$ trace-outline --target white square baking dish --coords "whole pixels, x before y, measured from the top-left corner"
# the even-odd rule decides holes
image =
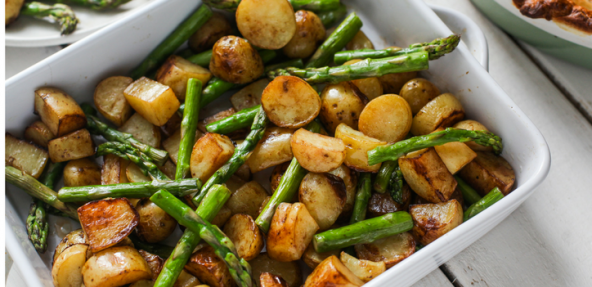
[[[533,124],[494,81],[463,44],[456,51],[438,60],[430,62],[430,70],[421,74],[432,81],[444,92],[450,92],[457,96],[464,106],[469,118],[478,120],[503,138],[505,146],[503,155],[513,166],[517,174],[516,189],[502,200],[480,214],[414,254],[366,285],[383,286],[387,285],[408,286],[417,281],[464,249],[494,227],[519,206],[545,178],[550,167],[550,153],[544,138]],[[95,85],[103,78],[113,75],[126,74],[136,65],[187,16],[199,5],[200,1],[172,0],[158,0],[125,18],[70,46],[6,81],[6,131],[21,137],[23,129],[36,117],[32,114],[34,89],[48,85],[61,88],[80,102],[91,102]],[[418,0],[379,0],[367,1],[342,0],[351,10],[356,11],[364,23],[363,30],[378,48],[396,44],[402,46],[448,35],[452,33],[428,6]],[[7,184],[6,225],[6,248],[23,275],[29,286],[53,286],[50,271],[52,252],[61,237],[56,234],[60,226],[72,224],[68,219],[52,218],[48,252],[40,257],[27,238],[24,225],[30,202],[30,196]],[[213,103],[217,111],[220,104]]]

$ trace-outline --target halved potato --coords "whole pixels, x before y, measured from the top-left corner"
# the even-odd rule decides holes
[[[246,162],[248,165],[251,172],[255,173],[270,167],[278,165],[291,160],[293,156],[291,145],[291,142],[294,130],[292,129],[277,127],[267,127],[262,138],[258,143],[249,157]]]
[[[77,229],[67,234],[60,242],[56,247],[54,252],[53,261],[54,262],[55,262],[60,254],[66,249],[74,245],[79,244],[84,244],[88,246],[88,239],[86,235],[82,229]]]
[[[413,115],[417,114],[426,104],[441,94],[439,90],[434,84],[427,80],[422,78],[416,78],[411,80],[410,80],[404,84],[399,93],[400,96],[406,100],[411,108]]]
[[[145,175],[139,167],[134,163],[130,162],[127,166],[125,171],[128,182],[133,182],[131,183],[140,182],[145,182],[152,181],[152,180],[149,176]]]
[[[177,164],[178,154],[181,139],[180,130],[177,130],[176,132],[166,139],[167,140],[162,141],[162,148],[165,150],[169,153],[170,158],[174,164]],[[197,140],[203,136],[202,132],[198,130],[196,130],[195,140],[198,141]]]
[[[236,18],[237,26],[241,34],[254,45],[261,48],[275,50],[284,47],[292,38],[296,31],[296,22],[293,8],[289,2],[284,0],[246,0],[241,1],[236,11]]]
[[[128,133],[132,134],[134,138],[143,143],[151,146],[156,148],[160,148],[161,136],[160,129],[145,119],[139,114],[135,112],[119,129],[119,131]]]
[[[308,173],[303,179],[300,185],[299,192],[299,201],[305,205],[307,210],[318,225],[320,230],[325,230],[335,223],[342,211],[346,201],[346,194],[345,185],[342,179],[334,175],[327,173]]]
[[[313,217],[310,214],[304,204],[300,203],[288,204],[290,203],[281,203],[278,206],[273,217],[268,234],[267,243],[267,251],[270,257],[276,260],[286,262],[300,259],[306,248],[311,242],[314,235],[319,228]]]
[[[50,159],[55,163],[83,158],[91,156],[95,154],[95,146],[89,131],[85,129],[80,129],[80,130],[52,140],[48,144],[48,148]]]
[[[457,186],[457,182],[447,168],[433,148],[429,148],[411,153],[398,159],[399,166],[404,177],[410,188],[423,198],[431,202],[435,203],[447,201]]]
[[[308,277],[305,283],[305,287],[329,286],[350,287],[361,286],[365,283],[361,280],[351,271],[335,256],[330,256],[318,265]]]
[[[382,193],[372,193],[370,200],[369,200],[367,209],[369,217],[374,217],[383,215],[389,213],[400,211],[407,211],[411,200],[412,195],[408,185],[404,183],[403,188],[403,197],[404,204],[400,204],[393,200],[392,196],[388,192]]]
[[[228,205],[224,205],[216,215],[212,221],[210,222],[213,224],[219,227],[221,229],[230,218],[233,214],[231,209],[226,206]]]
[[[345,49],[348,50],[373,49],[374,49],[374,46],[370,39],[368,38],[364,32],[360,30],[356,34],[352,40],[346,44]]]
[[[301,128],[295,132],[291,140],[291,148],[294,155],[302,167],[312,172],[328,172],[341,166],[345,158],[345,145],[341,139],[322,135]]]
[[[451,174],[455,174],[465,166],[471,162],[478,155],[464,143],[458,142],[451,142],[441,145],[435,146],[434,148],[440,158],[447,168]]]
[[[436,97],[425,105],[415,116],[410,130],[412,134],[416,136],[429,134],[439,128],[445,128],[453,125],[464,118],[465,113],[461,103],[451,93],[446,93]]]
[[[384,93],[394,94],[398,94],[403,86],[406,82],[412,79],[417,78],[418,72],[405,72],[403,73],[397,73],[387,74],[382,76],[378,78],[382,85]]]
[[[368,99],[352,82],[343,82],[336,84],[327,84],[321,93],[322,106],[321,104],[320,118],[330,134],[334,133],[338,125],[343,123],[355,129],[358,128],[359,117],[366,104],[368,103]]]
[[[108,154],[103,157],[103,165],[101,171],[101,184],[103,185],[112,184],[125,183],[129,182],[127,178],[126,171],[127,166],[129,165],[129,161],[112,154]]]
[[[198,140],[193,147],[190,163],[192,178],[198,178],[205,183],[209,177],[232,157],[235,148],[231,140],[227,137],[223,135],[212,133],[206,133],[203,137]]]
[[[24,135],[25,139],[26,139],[42,147],[47,148],[49,141],[56,137],[42,121],[35,121],[25,129]]]
[[[138,251],[148,265],[151,271],[153,280],[157,280],[156,279],[160,273],[163,267],[165,260],[159,256],[148,252],[144,250],[138,250]]]
[[[158,169],[164,173],[169,179],[174,179],[175,177],[176,170],[176,166],[171,160],[167,160],[163,165],[158,167]]]
[[[14,167],[36,178],[39,178],[48,162],[49,155],[46,150],[35,145],[22,140],[20,140],[7,133],[5,134],[5,165]]]
[[[204,246],[192,254],[188,262],[184,267],[186,271],[195,276],[202,282],[212,287],[234,286],[234,281],[223,259],[222,259],[216,255],[213,248],[208,245],[202,245]]]
[[[325,28],[320,18],[312,11],[300,10],[295,13],[296,31],[288,43],[284,46],[282,50],[287,57],[291,58],[304,59],[312,55],[323,41],[325,37]]]
[[[280,277],[267,272],[265,272],[260,275],[260,283],[261,287],[288,287],[287,283],[284,279]]]
[[[306,265],[312,269],[316,268],[322,261],[331,256],[338,256],[340,252],[340,250],[338,249],[325,252],[321,253],[316,252],[312,243],[307,248],[302,258]]]
[[[221,120],[230,116],[236,113],[236,110],[233,108],[229,108],[229,109],[221,111],[200,121],[198,124],[198,129],[204,133],[208,132],[207,131],[206,126],[211,123]],[[237,140],[240,139],[244,139],[249,132],[249,128],[242,128],[229,133],[225,135],[229,137],[229,138]]]
[[[404,232],[377,240],[371,243],[361,244],[355,245],[355,249],[357,254],[360,259],[376,262],[384,262],[388,269],[414,253],[416,244],[412,235],[408,232]]]
[[[498,187],[504,196],[510,193],[515,182],[516,176],[512,167],[503,157],[494,155],[493,153],[477,151],[477,157],[460,171],[459,174],[468,184],[474,188],[483,196],[490,192],[493,188]]]
[[[135,208],[139,216],[139,221],[136,230],[137,235],[143,240],[149,243],[154,243],[159,242],[165,239],[173,233],[177,226],[176,220],[162,209],[148,199],[146,198],[138,202]]]
[[[412,217],[414,225],[412,231],[415,239],[424,245],[427,245],[458,226],[463,222],[463,209],[460,203],[453,199],[446,202],[415,205],[411,206],[409,212]]]
[[[94,96],[94,102],[97,109],[102,115],[117,126],[123,125],[131,115],[133,112],[130,105],[125,98],[123,91],[133,82],[133,78],[122,76],[112,76],[101,81],[95,89]]]
[[[214,45],[212,51],[212,56],[210,61],[209,68],[213,75],[225,81],[236,84],[245,84],[253,81],[261,77],[264,72],[263,62],[259,54],[248,41],[242,38],[234,36],[225,36],[218,40]]]
[[[63,172],[64,186],[68,187],[73,186],[101,185],[101,168],[93,161],[87,158],[82,158],[84,159],[79,159],[70,161],[65,167]]]
[[[343,208],[342,215],[348,215],[353,208],[355,201],[355,197],[357,190],[357,181],[358,175],[356,171],[350,169],[344,165],[341,166],[329,172],[329,173],[339,177],[343,180],[346,188],[346,200],[345,204]]]
[[[84,286],[89,287],[118,286],[122,286],[137,281],[152,278],[152,273],[149,266],[136,249],[130,246],[119,246],[103,250],[95,254],[87,260],[82,269],[82,273],[84,280]]]
[[[230,22],[222,13],[218,12],[214,12],[207,22],[202,25],[188,40],[188,44],[192,51],[196,53],[199,53],[206,50],[211,48],[217,40],[224,36],[231,35],[233,32],[233,27]]]
[[[375,278],[379,275],[386,271],[386,267],[384,262],[375,262],[367,260],[362,259],[358,259],[344,252],[341,252],[340,257],[340,261],[355,275],[364,282],[368,282]]]
[[[238,111],[255,106],[260,105],[261,103],[261,98],[263,91],[267,86],[270,82],[268,78],[264,78],[254,82],[243,88],[231,96],[230,100],[234,109]]]
[[[474,120],[465,120],[455,124],[453,127],[459,129],[470,130],[475,131],[479,130],[484,131],[490,131],[482,124]],[[476,143],[472,141],[468,142],[466,142],[466,145],[470,147],[472,149],[476,151],[491,151],[494,149],[490,146],[484,146]]]
[[[200,281],[194,276],[184,270],[182,270],[179,275],[173,287],[197,287],[208,286],[206,285],[200,285]]]
[[[260,205],[265,199],[268,195],[264,188],[256,181],[252,181],[245,184],[241,187],[235,191],[229,199],[226,205],[231,210],[233,214],[242,213],[250,215],[253,218],[257,218]]]
[[[59,255],[55,258],[51,272],[52,273],[53,283],[55,287],[77,287],[82,285],[83,279],[82,270],[87,258],[87,253],[89,246],[85,244],[76,244],[67,248]]]
[[[298,77],[290,76],[278,76],[264,90],[261,98],[262,106],[271,121],[277,126],[289,128],[297,128],[302,127],[314,120],[319,114],[321,107],[321,101],[316,91],[306,82]]]
[[[39,115],[41,119],[55,136],[59,137],[80,129],[86,126],[86,116],[75,100],[70,96],[64,92],[58,89],[45,87],[35,91],[35,99],[34,112]]]
[[[369,77],[367,78],[353,80],[349,81],[354,84],[359,90],[363,94],[369,99],[367,100],[372,100],[384,94],[384,90],[380,81],[377,77]],[[362,59],[355,59],[346,62],[342,65],[350,65],[362,61]]]
[[[263,248],[264,244],[262,234],[252,217],[246,214],[234,214],[225,225],[223,231],[229,237],[236,247],[238,255],[245,260],[249,261],[257,257]]]
[[[130,84],[124,91],[124,96],[133,109],[149,122],[156,126],[162,126],[176,113],[180,106],[180,103],[175,94],[171,88],[158,82],[145,77],[143,77]]]
[[[156,81],[170,87],[180,101],[184,101],[186,96],[187,83],[190,78],[194,78],[201,81],[204,87],[213,75],[208,70],[181,57],[176,55],[171,55],[158,70],[156,76]]]
[[[369,102],[361,113],[359,119],[359,130],[366,135],[383,141],[393,143],[401,140],[405,138],[409,132],[412,122],[412,114],[408,103],[400,96],[392,94],[385,94]]]
[[[368,165],[368,157],[367,152],[379,146],[385,145],[388,143],[365,135],[361,132],[355,130],[345,124],[341,123],[337,128],[335,132],[335,137],[342,139],[346,147],[346,154],[344,164],[350,168],[360,172],[377,172],[382,164]]]
[[[97,252],[115,245],[127,237],[139,223],[139,216],[137,212],[126,198],[118,198],[114,199],[104,199],[90,202],[78,208],[78,215],[83,230],[87,234],[90,246],[92,252]]]
[[[267,253],[262,253],[254,259],[248,262],[252,269],[252,278],[256,281],[257,286],[262,287],[264,286],[260,283],[260,277],[262,273],[267,272],[279,276],[285,280],[290,287],[299,286],[302,284],[302,275],[301,270],[299,265],[296,261],[286,262],[281,262],[273,259],[269,257]]]

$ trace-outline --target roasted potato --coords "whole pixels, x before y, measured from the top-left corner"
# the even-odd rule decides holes
[[[446,93],[436,97],[425,105],[415,116],[410,130],[412,134],[416,136],[428,134],[439,128],[445,128],[453,125],[464,118],[465,113],[461,103],[450,93]]]
[[[341,165],[341,166],[329,172],[329,173],[339,177],[343,180],[346,188],[346,202],[343,208],[342,215],[348,215],[353,208],[355,200],[355,196],[357,191],[357,172],[351,170],[347,167],[345,165]]]
[[[41,88],[35,91],[35,95],[34,112],[39,115],[42,121],[56,137],[60,137],[85,127],[86,123],[86,116],[75,100],[70,96],[64,92],[58,89],[45,87],[47,88]]]
[[[388,193],[372,193],[370,200],[369,200],[367,209],[369,217],[375,217],[383,215],[389,213],[400,211],[407,211],[411,200],[412,195],[408,185],[404,183],[403,188],[403,197],[404,204],[400,204],[393,200],[392,196]]]
[[[78,215],[82,228],[87,235],[91,251],[95,253],[115,245],[127,237],[139,223],[139,216],[137,211],[133,208],[128,199],[124,198],[117,198],[115,199],[104,199],[90,202],[78,208]]]
[[[243,180],[244,181],[250,181],[252,178],[252,174],[250,169],[247,163],[242,164],[235,173],[234,176],[235,176]]]
[[[343,123],[357,130],[358,126],[359,117],[366,104],[368,103],[368,99],[355,85],[350,82],[343,82],[336,84],[327,84],[321,93],[322,106],[321,104],[320,118],[330,134],[333,134],[339,124]]]
[[[341,166],[345,158],[345,145],[341,139],[326,136],[306,130],[302,128],[295,132],[291,140],[291,148],[295,158],[296,158],[302,167],[312,172],[328,172]]]
[[[321,101],[316,91],[310,85],[300,78],[292,76],[278,76],[264,90],[261,98],[262,106],[271,121],[277,126],[289,128],[298,128],[304,126],[316,118],[320,111],[321,107]]]
[[[407,155],[399,158],[398,161],[401,171],[407,183],[411,188],[415,192],[421,197],[434,203],[447,201],[457,186],[457,182],[447,168],[433,148],[428,148]]]
[[[249,261],[257,257],[263,248],[264,245],[263,236],[261,232],[252,217],[246,214],[234,214],[225,225],[223,230],[226,235],[230,238],[237,250],[238,255],[245,260]]]
[[[329,286],[342,287],[352,287],[364,285],[364,282],[361,280],[351,271],[335,256],[330,256],[320,263],[308,277],[305,283],[305,287]]]
[[[85,129],[80,129],[80,130],[52,140],[48,144],[48,150],[50,159],[55,163],[83,158],[91,156],[95,154],[95,146],[89,131]]]
[[[399,73],[387,74],[382,76],[378,78],[382,85],[384,93],[395,94],[399,93],[404,84],[408,81],[412,79],[417,78],[418,72],[405,72],[403,73]]]
[[[88,239],[86,235],[82,229],[77,229],[67,234],[58,244],[55,249],[53,257],[53,262],[55,262],[60,254],[66,249],[74,245],[79,244],[83,244],[88,246]]]
[[[460,203],[453,199],[446,202],[414,205],[410,207],[409,212],[412,217],[414,225],[412,231],[413,235],[417,241],[424,245],[427,245],[458,226],[463,222],[463,209]]]
[[[20,140],[7,133],[5,134],[5,165],[12,166],[36,178],[39,178],[48,162],[49,155],[46,150],[35,145],[22,140]]]
[[[208,245],[203,245],[203,247],[193,253],[188,262],[184,268],[188,272],[199,279],[199,281],[204,283],[212,287],[216,287],[235,286],[235,283],[223,259],[222,259],[216,255],[213,248]]]
[[[64,182],[64,186],[69,187],[74,186],[101,185],[101,169],[98,164],[91,160],[87,158],[82,158],[68,162],[64,169],[63,176]]]
[[[128,133],[132,134],[134,138],[143,143],[151,146],[156,148],[160,148],[161,136],[160,129],[142,117],[140,114],[136,113],[129,118],[119,129],[119,131]]]
[[[230,218],[233,214],[231,209],[226,206],[228,205],[224,205],[216,215],[212,221],[210,222],[213,224],[219,227],[221,229]]]
[[[298,263],[294,261],[288,262],[281,262],[273,259],[269,257],[267,253],[262,253],[254,259],[248,262],[251,266],[252,270],[252,277],[256,283],[258,287],[265,287],[260,282],[260,275],[265,272],[271,273],[284,279],[287,283],[289,287],[299,287],[302,283],[302,276],[300,267]]]
[[[208,70],[181,57],[176,55],[171,55],[158,70],[156,76],[156,81],[170,87],[180,101],[184,101],[186,96],[187,83],[190,78],[194,78],[202,82],[204,86],[210,79],[213,75]]]
[[[213,115],[202,120],[198,124],[198,129],[204,133],[208,132],[207,131],[206,126],[211,123],[221,120],[232,115],[236,113],[236,110],[233,108],[229,108],[229,109],[221,111]],[[235,140],[244,139],[250,130],[247,128],[241,128],[225,135],[228,137]]]
[[[151,271],[153,280],[157,280],[156,279],[160,273],[164,264],[165,260],[159,256],[148,252],[144,250],[138,250],[138,251],[148,265]]]
[[[441,145],[433,147],[442,161],[446,166],[448,170],[451,174],[455,174],[465,166],[471,162],[478,155],[464,143],[458,142],[452,142]]]
[[[127,166],[125,171],[128,182],[133,182],[131,183],[140,182],[145,182],[152,181],[152,180],[149,176],[145,175],[139,167],[134,163],[130,162]]]
[[[85,244],[77,244],[70,246],[61,252],[54,260],[51,272],[54,286],[57,287],[62,287],[81,286],[83,281],[83,275],[82,271],[87,259],[87,253],[89,246]]]
[[[139,221],[136,230],[137,235],[143,240],[149,243],[155,243],[163,240],[173,233],[177,225],[176,220],[155,204],[148,199],[143,199],[137,203],[135,208],[139,216]]]
[[[227,137],[223,135],[211,133],[206,133],[203,137],[198,140],[193,147],[190,163],[191,173],[192,178],[198,178],[205,183],[209,177],[232,157],[235,148],[231,140]]]
[[[24,138],[42,147],[47,148],[49,141],[56,137],[42,121],[36,121],[28,126],[25,130],[24,134]]]
[[[182,270],[179,275],[173,287],[197,287],[208,286],[206,285],[199,285],[200,283],[198,279],[194,276],[184,270]]]
[[[377,172],[380,168],[381,164],[377,164],[370,166],[368,164],[368,159],[367,152],[379,146],[386,145],[386,142],[367,136],[360,132],[353,129],[347,125],[342,123],[337,128],[335,132],[335,137],[342,139],[346,147],[346,156],[344,162],[345,165],[354,170],[361,172]]]
[[[134,110],[149,122],[156,126],[164,126],[170,118],[176,113],[180,106],[180,102],[175,95],[174,91],[169,87],[158,82],[145,77],[142,77],[129,85],[124,91],[125,98]]]
[[[296,31],[296,23],[294,11],[291,4],[287,1],[283,0],[247,0],[241,1],[236,11],[236,20],[238,28],[241,34],[255,46],[265,49],[275,50],[284,47],[292,38]]]
[[[177,130],[176,132],[166,139],[167,140],[162,141],[162,148],[168,152],[170,157],[170,158],[174,164],[177,164],[178,154],[181,139],[180,130]],[[203,136],[202,132],[198,130],[196,130],[195,140],[197,141],[202,136]]]
[[[406,100],[411,108],[413,115],[417,114],[426,104],[441,94],[439,90],[434,84],[427,80],[422,78],[416,78],[411,80],[410,80],[404,84],[399,93],[400,96]]]
[[[323,41],[325,37],[325,28],[320,18],[312,11],[300,10],[295,13],[296,31],[288,43],[284,46],[282,50],[285,55],[291,58],[304,59],[312,55]]]
[[[122,76],[112,76],[101,81],[94,90],[94,102],[97,109],[102,115],[117,126],[121,126],[126,122],[133,112],[123,93],[126,88],[133,82],[133,78]]]
[[[214,12],[207,22],[202,25],[194,34],[192,34],[188,41],[189,46],[193,52],[198,53],[212,48],[216,41],[217,41],[224,36],[231,35],[233,32],[233,28],[229,20],[222,13],[218,12]]]
[[[352,40],[346,44],[345,49],[348,50],[373,49],[374,49],[374,46],[370,39],[366,36],[364,32],[360,30],[356,34]]]
[[[243,88],[231,96],[230,100],[235,110],[237,111],[259,105],[261,104],[261,98],[263,91],[267,86],[270,82],[268,78],[264,78],[254,82]]]
[[[357,254],[360,259],[376,262],[384,262],[388,269],[414,253],[416,244],[412,235],[407,232],[402,233],[379,239],[371,243],[361,244],[355,245],[355,249]]]
[[[173,179],[175,178],[176,169],[176,165],[170,160],[167,160],[163,165],[158,167],[158,169],[164,173],[168,178]]]
[[[367,100],[372,100],[384,94],[383,88],[380,80],[376,77],[367,77],[369,78],[358,79],[350,81],[359,89],[359,91],[363,94],[369,99]],[[363,60],[360,59],[355,59],[346,62],[342,65],[350,65]]]
[[[465,180],[468,184],[474,188],[483,196],[490,192],[493,188],[498,187],[505,196],[511,192],[516,178],[514,170],[511,166],[503,157],[494,155],[493,153],[476,151],[477,157],[459,172],[460,177]]]
[[[148,264],[142,257],[138,251],[134,248],[129,246],[119,246],[103,250],[95,254],[87,260],[82,269],[82,273],[84,281],[84,286],[89,287],[116,286],[122,286],[137,281],[152,278],[152,273]]]
[[[20,13],[20,11],[25,1],[23,0],[6,0],[5,3],[5,26],[9,25],[17,19]]]
[[[249,157],[246,162],[252,174],[261,171],[270,167],[278,165],[291,160],[293,156],[291,145],[292,137],[295,130],[291,129],[278,127],[268,127],[265,132],[262,138],[258,143]]]
[[[172,117],[168,120],[166,124],[160,127],[161,132],[167,137],[170,137],[176,132],[180,129],[180,126],[182,119],[179,113],[174,113]]]
[[[387,94],[378,97],[368,103],[361,113],[359,119],[359,130],[366,135],[386,142],[393,143],[401,140],[405,138],[409,132],[413,120],[411,110],[407,102],[400,96],[392,94]]]
[[[236,192],[237,190],[247,183],[247,182],[235,175],[231,176],[224,184],[232,193]]]
[[[265,272],[260,275],[260,283],[261,287],[288,287],[287,283],[284,279],[280,277],[267,272]]]
[[[479,130],[484,131],[489,131],[484,125],[476,121],[472,120],[465,120],[455,124],[453,127],[459,129],[470,130],[475,131]],[[491,151],[494,149],[490,146],[484,146],[476,143],[472,141],[464,143],[472,149],[476,151]]]
[[[335,223],[342,211],[346,201],[346,188],[344,182],[340,177],[327,173],[314,173],[310,172],[304,177],[299,188],[299,201],[305,205],[307,210],[318,225],[320,231],[325,230]]]
[[[257,51],[252,47],[250,43],[240,37],[232,36],[225,36],[218,40],[214,45],[212,51],[212,56],[210,61],[209,68],[213,75],[225,81],[236,84],[245,84],[254,81],[263,75],[264,71],[263,61]]]
[[[338,250],[333,250],[321,253],[316,252],[312,243],[307,248],[302,258],[306,265],[312,269],[316,268],[322,261],[331,256],[338,256],[340,252],[339,248]]]
[[[306,248],[311,242],[314,235],[319,228],[313,217],[312,217],[304,204],[300,203],[281,203],[278,206],[273,217],[270,228],[268,233],[267,244],[266,248],[270,258],[283,262],[292,261],[300,259]]]
[[[259,214],[259,208],[261,204],[265,199],[268,195],[264,188],[256,181],[252,181],[245,184],[234,192],[227,202],[226,206],[231,210],[233,214],[242,213],[250,215],[252,218],[256,218]]]
[[[340,257],[340,261],[361,280],[366,283],[375,278],[386,270],[385,262],[381,261],[379,262],[375,262],[367,260],[362,259],[358,259],[344,252],[341,252]]]
[[[129,182],[127,178],[126,171],[129,161],[112,154],[108,154],[103,157],[103,165],[101,171],[101,184],[103,185],[112,184],[125,183]]]

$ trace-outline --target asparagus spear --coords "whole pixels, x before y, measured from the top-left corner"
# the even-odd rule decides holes
[[[252,286],[251,272],[249,264],[242,258],[240,260],[235,247],[231,240],[216,226],[203,219],[188,206],[173,195],[165,190],[161,190],[150,197],[150,200],[160,207],[177,220],[180,224],[185,226],[193,232],[198,234],[205,241],[214,248],[216,254],[224,260],[233,278],[239,286]],[[211,188],[227,188],[220,185],[215,185]]]
[[[387,191],[390,179],[392,174],[395,170],[398,165],[397,161],[389,161],[384,162],[381,166],[375,178],[373,185],[374,190],[379,193],[383,193]]]
[[[76,28],[79,21],[72,9],[68,6],[63,4],[57,4],[49,5],[34,1],[32,2],[26,2],[21,9],[20,13],[23,15],[32,16],[39,19],[48,20],[51,22],[56,22],[60,25],[60,29],[61,35],[66,35],[72,33]]]
[[[130,1],[131,0],[55,0],[55,2],[62,3],[69,3],[84,6],[89,7],[92,9],[99,10],[111,8],[117,8],[117,7]]]
[[[189,259],[194,250],[200,241],[199,234],[194,232],[187,228],[172,252],[170,257],[166,260],[160,273],[154,284],[154,287],[168,287],[173,286],[183,268]],[[196,210],[197,215],[209,222],[213,220],[219,211],[224,205],[231,195],[232,192],[229,189],[216,186],[210,190]]]
[[[131,72],[131,76],[133,79],[137,79],[143,76],[149,72],[157,68],[162,62],[185,42],[213,15],[212,11],[207,5],[202,5],[190,16],[184,21],[162,42],[154,49],[140,65]]]
[[[360,173],[358,185],[358,189],[356,195],[355,202],[350,223],[353,224],[364,220],[366,216],[366,212],[368,203],[371,196],[371,173]]]
[[[206,51],[192,55],[185,59],[195,64],[199,65],[203,67],[209,67],[209,65],[212,55],[212,50],[208,50]]]
[[[503,147],[501,138],[489,132],[483,131],[473,131],[450,128],[444,130],[426,135],[413,137],[406,140],[400,141],[394,144],[378,147],[368,152],[368,159],[369,165],[377,164],[389,160],[395,160],[407,153],[434,146],[444,144],[450,142],[464,142],[473,141],[481,145],[493,147],[493,151],[497,154],[501,153]]]
[[[142,198],[149,197],[159,190],[166,189],[178,197],[182,197],[198,191],[202,185],[199,179],[181,179],[165,181],[156,180],[149,182],[123,183],[118,184],[64,187],[58,191],[58,198],[64,202],[84,202],[111,197],[116,198],[124,197],[129,198]]]
[[[341,6],[340,0],[289,0],[295,11],[300,10],[307,10],[317,12],[335,10]]]
[[[114,154],[120,157],[131,161],[137,165],[142,171],[146,175],[150,177],[155,180],[169,180],[169,178],[144,154],[129,144],[126,144],[118,142],[105,142],[97,148],[96,156],[101,156],[107,154]]]
[[[430,42],[418,43],[413,44],[404,49],[398,48],[388,48],[381,50],[364,49],[360,50],[354,50],[337,52],[334,57],[334,61],[336,65],[340,65],[350,60],[354,59],[381,58],[407,54],[423,51],[427,51],[428,53],[429,60],[435,60],[454,50],[460,41],[460,35],[452,35],[444,38],[437,38]]]
[[[321,12],[317,13],[317,15],[321,20],[325,28],[328,28],[332,26],[339,20],[343,18],[347,14],[347,10],[345,6],[346,5],[341,5],[334,10]]]
[[[481,196],[467,183],[461,178],[457,175],[453,175],[456,180],[458,184],[458,188],[460,189],[463,196],[463,199],[467,206],[469,206],[481,200]]]
[[[40,179],[40,182],[49,188],[53,190],[55,185],[55,182],[59,180],[59,179],[62,175],[64,169],[67,164],[67,162],[63,162],[55,163],[52,162],[43,175]]]
[[[302,180],[306,175],[309,172],[301,166],[295,157],[294,157],[286,171],[282,176],[278,185],[277,189],[276,189],[268,202],[260,213],[255,222],[264,233],[268,232],[270,227],[271,221],[278,205],[283,202],[287,202],[294,198]],[[317,121],[313,121],[306,126],[307,131],[308,130],[315,133],[319,133],[321,129],[321,126]]]
[[[47,246],[48,224],[46,211],[45,211],[43,202],[37,199],[35,199],[30,207],[29,214],[26,221],[26,226],[29,240],[32,242],[37,252],[42,253],[46,252]]]
[[[355,12],[349,15],[335,30],[316,51],[310,59],[306,66],[308,68],[314,68],[328,65],[331,61],[335,53],[344,48],[349,41],[351,41],[362,26],[362,22]]]
[[[259,111],[262,105],[258,105],[250,108],[244,109],[230,116],[215,122],[211,123],[206,126],[206,130],[212,133],[227,134],[234,131],[251,126],[252,122]]]
[[[196,79],[192,78],[187,81],[187,86],[185,104],[187,108],[184,111],[184,115],[181,124],[180,131],[181,137],[178,155],[175,178],[180,179],[187,177],[190,172],[190,159],[193,145],[195,141],[195,132],[197,129],[199,110],[199,104],[201,96],[202,82]]]
[[[315,251],[320,253],[351,246],[356,244],[369,243],[382,238],[411,230],[413,226],[413,222],[411,216],[406,212],[400,211],[398,212],[390,213],[377,217],[361,221],[350,225],[335,229],[330,230],[317,234],[313,238],[313,244]]]
[[[157,255],[163,258],[169,258],[172,253],[174,248],[171,246],[155,243],[147,243],[138,238],[135,233],[131,233],[128,237],[129,237],[137,250],[141,249],[153,254]]]
[[[290,60],[265,67],[265,73],[276,70],[276,69],[292,67],[303,68],[304,66],[302,59],[294,59]]]
[[[479,200],[471,205],[464,213],[463,221],[466,221],[483,211],[504,197],[503,193],[502,193],[498,187],[496,187],[489,192],[489,193]]]
[[[392,173],[389,180],[388,189],[389,192],[394,201],[400,204],[404,204],[403,197],[403,179],[404,181],[403,175],[399,166],[398,165]]]

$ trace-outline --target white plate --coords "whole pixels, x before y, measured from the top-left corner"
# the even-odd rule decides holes
[[[540,132],[495,82],[464,45],[460,45],[456,51],[430,63],[430,70],[422,73],[443,91],[455,94],[463,104],[469,118],[478,120],[504,139],[505,148],[503,155],[515,169],[517,177],[515,190],[495,205],[440,238],[370,282],[367,286],[409,286],[448,260],[482,236],[505,218],[523,202],[545,178],[550,166],[550,155],[548,147]],[[62,88],[80,102],[92,102],[92,92],[96,84],[103,78],[113,75],[126,74],[135,66],[186,17],[199,5],[199,1],[170,0],[155,2],[124,19],[70,46],[10,79],[6,83],[6,125],[7,131],[19,136],[27,125],[36,118],[32,113],[34,89],[48,85]],[[450,35],[451,31],[446,26],[428,6],[418,0],[384,0],[364,1],[344,0],[346,4],[356,11],[364,23],[363,30],[378,48],[395,44],[400,46]],[[27,283],[32,286],[51,286],[51,279],[49,271],[51,251],[41,257],[35,252],[31,243],[27,240],[23,222],[26,217],[30,199],[24,192],[7,185],[6,241],[8,251],[23,274],[37,273],[38,277],[26,276]],[[227,94],[213,104],[208,113],[229,106]],[[52,233],[48,250],[52,250],[60,238],[55,233],[55,218],[51,220]]]
[[[154,0],[133,0],[115,9],[110,9],[99,11],[75,5],[71,5],[76,15],[80,20],[76,30],[70,35],[61,36],[58,24],[49,23],[43,20],[36,19],[28,16],[21,16],[13,23],[5,28],[5,45],[17,47],[33,47],[50,46],[73,43],[111,23],[126,16],[136,9],[145,5]]]

